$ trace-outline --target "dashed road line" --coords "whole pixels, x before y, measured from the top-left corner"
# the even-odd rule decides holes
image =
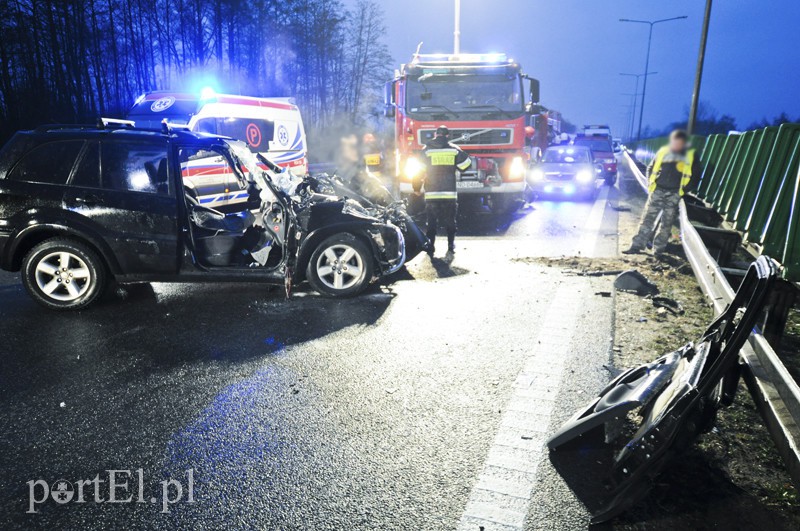
[[[534,348],[513,384],[513,390],[483,468],[472,491],[458,526],[458,531],[511,531],[523,529],[535,487],[538,469],[545,452],[546,434],[564,372],[570,346],[575,333],[574,324],[583,306],[584,294],[579,293],[579,286],[573,283],[565,283],[556,291],[538,336],[533,342]],[[597,201],[604,206],[606,201]]]
[[[544,456],[547,430],[564,373],[566,360],[575,333],[574,324],[581,310],[584,297],[576,284],[564,283],[557,291],[546,313],[539,335],[533,343],[534,347],[513,384],[513,391],[499,424],[496,435],[481,472],[473,488],[458,526],[458,531],[514,531],[523,529],[535,488],[539,464]],[[595,256],[598,237],[608,203],[609,188],[604,186],[593,206],[576,249],[576,254],[588,257]]]
[[[603,219],[608,202],[608,197],[611,187],[607,186],[603,186],[592,208],[582,235],[579,241],[577,251],[579,256],[588,257],[594,257],[596,253],[596,246],[599,233],[603,223]]]

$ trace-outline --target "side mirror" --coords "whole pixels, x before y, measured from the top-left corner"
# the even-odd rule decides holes
[[[538,79],[530,78],[529,79],[530,102],[534,103],[538,103],[540,100],[540,83]]]
[[[394,118],[396,113],[395,85],[395,81],[390,81],[385,84],[384,89],[384,116],[388,118]]]

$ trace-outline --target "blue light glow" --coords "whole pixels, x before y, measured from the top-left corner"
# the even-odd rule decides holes
[[[216,98],[216,91],[211,86],[206,86],[201,89],[200,94],[200,100],[208,100]]]

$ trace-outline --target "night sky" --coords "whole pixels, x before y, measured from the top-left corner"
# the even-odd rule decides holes
[[[635,79],[618,76],[618,72],[643,73],[648,31],[647,25],[620,23],[619,18],[654,20],[687,14],[689,19],[655,25],[650,70],[659,72],[649,80],[644,123],[660,128],[683,117],[690,102],[705,1],[694,0],[462,0],[462,50],[466,52],[506,52],[521,63],[528,74],[541,79],[543,104],[560,111],[575,124],[608,122],[622,135],[630,97],[620,93],[633,93]],[[794,119],[800,117],[800,0],[716,0],[713,9],[701,99],[708,101],[720,114],[732,114],[742,128],[763,117],[771,118],[785,110]],[[387,42],[397,63],[407,61],[420,41],[424,41],[423,52],[452,52],[453,0],[384,0],[388,29]]]

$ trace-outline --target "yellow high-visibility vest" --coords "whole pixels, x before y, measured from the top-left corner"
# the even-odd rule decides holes
[[[685,187],[690,184],[692,176],[692,168],[695,157],[696,149],[689,149],[686,154],[686,161],[678,162],[676,166],[678,170],[682,175],[679,195],[683,196],[685,192]],[[670,151],[669,146],[664,146],[657,152],[651,172],[649,180],[649,192],[652,193],[657,189],[657,181],[663,161],[666,156]]]

